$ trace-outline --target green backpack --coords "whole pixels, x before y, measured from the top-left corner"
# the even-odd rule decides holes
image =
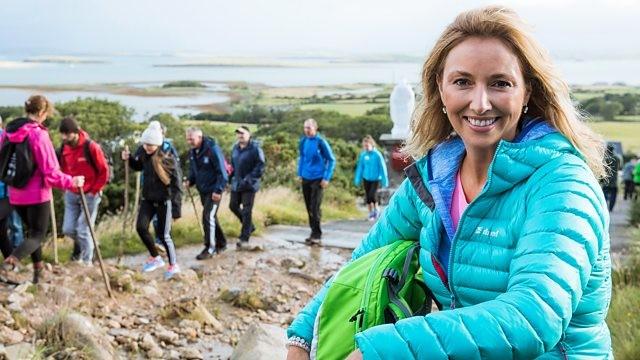
[[[398,241],[373,251],[344,266],[335,276],[320,307],[314,327],[314,336],[312,345],[311,358],[322,360],[329,359],[343,359],[355,350],[355,334],[374,326],[387,323],[394,323],[401,319],[419,315],[426,315],[431,309],[432,295],[422,280],[418,257],[419,244],[414,241]]]

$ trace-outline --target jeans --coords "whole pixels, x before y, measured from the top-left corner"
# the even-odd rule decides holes
[[[64,199],[65,207],[63,225],[63,234],[70,237],[74,242],[74,248],[79,249],[79,254],[78,259],[87,262],[91,262],[93,258],[94,246],[89,227],[86,221],[81,201],[81,195],[67,190],[64,195]],[[86,202],[90,212],[91,225],[94,226],[98,211],[98,208],[101,198],[98,194],[85,194]]]
[[[12,211],[7,220],[11,243],[14,248],[18,247],[24,240],[24,236],[23,232],[22,221],[20,217],[16,211]]]

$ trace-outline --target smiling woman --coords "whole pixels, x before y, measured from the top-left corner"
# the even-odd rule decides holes
[[[422,276],[441,311],[368,328],[355,335],[356,349],[348,359],[526,359],[611,358],[611,338],[605,321],[611,292],[608,222],[608,214],[597,178],[604,173],[602,141],[583,123],[572,105],[567,84],[558,76],[545,51],[536,43],[514,11],[499,7],[487,7],[462,13],[446,29],[427,58],[422,73],[424,100],[419,104],[406,151],[418,158],[382,215],[353,254],[352,260],[399,240],[419,241]],[[317,312],[331,285],[330,281],[301,312],[288,330],[290,341],[289,359],[307,359],[323,340],[314,337]]]

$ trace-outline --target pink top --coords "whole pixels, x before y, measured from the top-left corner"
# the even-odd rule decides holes
[[[460,171],[458,171],[456,177],[456,184],[454,189],[450,211],[450,213],[453,223],[454,229],[457,229],[460,217],[468,205],[461,182]]]
[[[24,138],[28,137],[33,159],[37,166],[32,177],[24,188],[19,189],[9,186],[9,197],[11,205],[28,205],[44,203],[50,200],[52,196],[51,189],[53,187],[68,190],[72,189],[72,176],[63,173],[60,169],[55,150],[48,133],[46,127],[33,121],[22,119],[8,124],[6,129],[0,137],[0,144],[8,140],[15,142],[22,142]],[[14,127],[21,126],[16,129]]]

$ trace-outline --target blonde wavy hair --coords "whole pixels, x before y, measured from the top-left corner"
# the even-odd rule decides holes
[[[416,158],[424,156],[428,150],[445,139],[452,133],[453,129],[446,115],[442,111],[443,104],[441,100],[437,83],[437,78],[442,75],[446,57],[454,47],[469,37],[487,37],[500,39],[510,48],[519,59],[525,80],[531,88],[528,115],[540,116],[567,138],[581,154],[589,167],[597,178],[605,176],[605,167],[603,163],[604,143],[601,137],[594,132],[586,125],[584,117],[574,106],[570,97],[570,88],[556,70],[547,52],[531,35],[528,27],[512,9],[498,6],[488,6],[461,13],[443,32],[424,63],[421,76],[423,93],[423,97],[417,106],[411,124],[411,131],[404,149],[405,153]]]

